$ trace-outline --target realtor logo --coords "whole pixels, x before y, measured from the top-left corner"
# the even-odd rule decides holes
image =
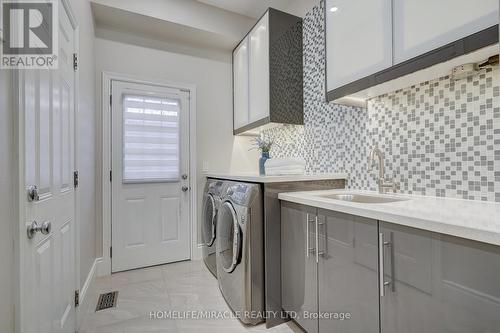
[[[11,0],[1,0],[2,14],[2,30],[3,34],[2,43],[0,68],[27,69],[57,69],[58,34],[57,0],[19,0],[15,1]]]

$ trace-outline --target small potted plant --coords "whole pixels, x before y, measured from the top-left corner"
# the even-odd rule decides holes
[[[269,153],[274,142],[270,140],[265,140],[264,138],[260,137],[258,138],[254,138],[252,141],[252,145],[253,147],[249,150],[252,150],[257,149],[261,151],[261,156],[259,160],[259,171],[260,175],[265,175],[265,163],[270,157]]]

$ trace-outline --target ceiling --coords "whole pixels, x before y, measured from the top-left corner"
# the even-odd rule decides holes
[[[287,10],[293,2],[297,0],[197,0],[198,2],[206,4],[243,15],[254,18],[259,18],[266,11],[268,7],[271,7],[282,10]]]

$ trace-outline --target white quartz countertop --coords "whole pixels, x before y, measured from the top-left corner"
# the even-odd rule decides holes
[[[408,199],[410,200],[386,203],[357,203],[320,197],[319,195],[338,194],[365,194],[379,196],[378,192],[342,190],[328,190],[324,191],[292,192],[279,194],[279,199],[286,201],[349,214],[397,224],[430,231],[464,238],[496,245],[500,245],[500,203],[487,202],[457,199],[410,195],[381,195]]]
[[[229,180],[242,181],[258,183],[271,183],[286,182],[303,181],[326,180],[330,180],[347,179],[347,174],[343,173],[306,174],[300,175],[272,176],[262,176],[257,174],[247,173],[207,173],[205,176],[208,178],[224,179]]]

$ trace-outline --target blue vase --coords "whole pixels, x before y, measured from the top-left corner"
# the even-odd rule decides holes
[[[259,171],[260,175],[265,175],[265,162],[270,158],[269,156],[269,152],[262,152],[261,156],[259,160]]]

